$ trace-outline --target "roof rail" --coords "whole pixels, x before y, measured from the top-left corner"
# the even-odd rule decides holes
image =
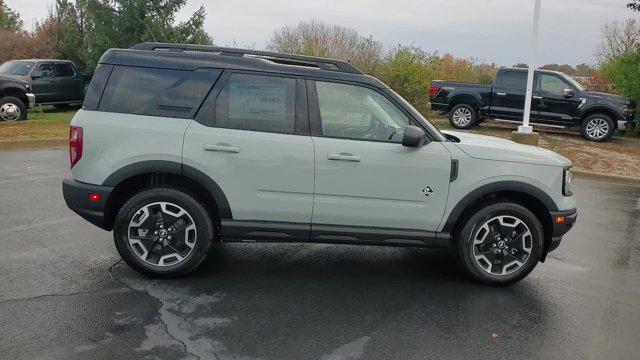
[[[353,65],[346,61],[307,56],[280,53],[256,50],[241,49],[203,45],[187,44],[162,43],[158,42],[145,42],[134,45],[131,49],[138,50],[157,51],[180,52],[199,52],[212,53],[225,56],[231,56],[242,57],[244,56],[260,58],[287,65],[292,65],[314,67],[324,70],[358,74],[363,74],[363,72]]]

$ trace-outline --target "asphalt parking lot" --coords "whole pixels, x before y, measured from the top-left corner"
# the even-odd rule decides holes
[[[110,234],[93,227],[67,209],[62,198],[60,181],[69,174],[67,150],[0,152],[0,358],[23,359],[153,359],[460,359],[465,358],[638,359],[640,352],[640,187],[577,179],[574,187],[579,203],[579,221],[558,249],[523,282],[506,288],[480,286],[468,281],[442,252],[428,250],[303,244],[227,244],[214,247],[205,264],[188,278],[160,281],[143,278],[120,262]]]

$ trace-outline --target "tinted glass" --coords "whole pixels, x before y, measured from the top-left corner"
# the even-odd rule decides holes
[[[55,71],[54,64],[50,63],[44,63],[46,64],[41,64],[37,66],[35,70],[33,71],[32,76],[38,76],[44,78],[45,78],[55,77]]]
[[[543,92],[558,95],[564,95],[564,90],[570,88],[569,84],[565,82],[558,77],[553,75],[541,74],[539,78],[539,88],[541,92]]]
[[[409,118],[403,113],[388,99],[372,89],[359,86],[324,82],[316,82],[316,87],[323,135],[329,137],[377,141],[401,142],[405,127],[411,124]]]
[[[66,63],[56,63],[54,67],[55,67],[55,73],[57,77],[69,77],[74,76],[74,72],[70,64]]]
[[[124,66],[116,66],[112,71],[102,97],[98,110],[103,111],[158,116],[185,118],[192,118],[205,97],[222,71],[203,69],[192,71],[132,67]]]
[[[216,100],[215,127],[290,134],[294,133],[295,113],[296,83],[295,79],[289,78],[241,74],[232,74]]]
[[[90,110],[97,110],[103,91],[113,68],[113,65],[105,65],[99,64],[94,72],[86,94],[83,103],[83,109]]]
[[[505,71],[502,76],[500,85],[504,88],[516,90],[521,90],[523,93],[526,89],[526,83],[528,74],[524,71]]]
[[[33,62],[23,61],[17,61],[10,61],[3,63],[0,67],[0,74],[12,75],[21,76],[27,75],[32,68],[33,68],[34,64]]]

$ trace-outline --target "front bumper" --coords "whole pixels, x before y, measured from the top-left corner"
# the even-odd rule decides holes
[[[618,121],[618,130],[629,130],[635,127],[636,125],[636,124],[635,120],[626,120],[622,121]]]
[[[28,108],[32,108],[36,103],[36,97],[35,95],[31,93],[27,93],[26,95],[28,100],[28,105],[27,103]]]
[[[562,236],[566,234],[575,224],[577,219],[577,209],[570,209],[572,210],[560,211],[551,211],[550,214],[552,220],[553,226],[552,238],[548,248],[546,252],[550,252],[556,249],[559,245],[562,239]]]
[[[106,224],[104,215],[107,202],[110,195],[113,189],[112,187],[87,184],[71,179],[64,179],[62,185],[63,195],[68,207],[83,218],[93,224],[105,230],[109,230]],[[98,194],[100,198],[96,200],[90,199],[89,194]]]

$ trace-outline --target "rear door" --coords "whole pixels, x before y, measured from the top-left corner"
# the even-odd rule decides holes
[[[50,62],[44,62],[38,64],[34,69],[30,75],[32,78],[31,83],[32,89],[36,97],[37,103],[44,103],[55,102],[59,95],[56,80],[56,76],[54,63]]]
[[[195,121],[190,126],[185,134],[183,164],[198,169],[216,182],[227,197],[233,219],[223,219],[222,236],[229,238],[266,238],[273,237],[283,241],[288,237],[302,239],[308,238],[313,199],[314,173],[314,159],[313,144],[310,136],[304,79],[291,76],[225,71],[203,105]]]
[[[577,90],[565,80],[556,74],[550,73],[537,73],[534,98],[538,100],[533,103],[533,108],[539,121],[545,123],[555,125],[566,125],[573,122],[573,120],[579,117],[578,110],[580,99],[576,96]],[[565,96],[565,89],[573,90],[573,96]]]
[[[517,70],[501,70],[500,75],[494,85],[491,103],[491,116],[498,119],[515,120],[523,120],[526,89],[527,71]]]
[[[82,85],[82,81],[80,76],[76,76],[75,70],[73,68],[68,62],[58,62],[54,64],[56,76],[54,80],[56,82],[57,90],[56,101],[75,101],[81,99],[80,92]]]
[[[359,240],[375,240],[388,241],[406,238],[408,232],[399,233],[392,230],[409,230],[436,231],[442,218],[448,194],[451,160],[450,154],[440,142],[432,142],[420,148],[408,148],[401,145],[404,128],[414,123],[413,119],[394,102],[377,89],[362,85],[316,80],[308,82],[309,103],[316,162],[315,191],[313,211],[312,236],[322,239],[344,233],[345,239],[359,238],[355,234],[365,229],[365,236]]]

